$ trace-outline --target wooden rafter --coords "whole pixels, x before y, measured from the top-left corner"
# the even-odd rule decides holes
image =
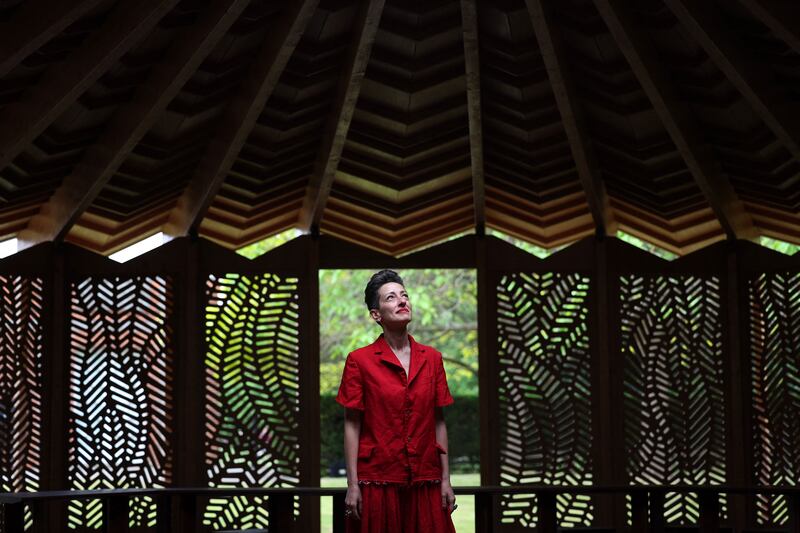
[[[177,4],[179,0],[143,0],[139,2],[121,2],[110,15],[106,23],[77,50],[64,61],[48,70],[30,94],[19,102],[0,111],[0,170],[9,165],[15,157],[54,121],[129,50],[149,34],[163,16]]]
[[[240,88],[230,101],[217,128],[217,133],[210,143],[187,187],[170,214],[169,220],[164,229],[165,233],[174,236],[186,235],[198,228],[214,197],[221,186],[279,80],[284,69],[301,38],[318,4],[318,0],[288,2],[287,11],[276,21],[275,28],[269,31],[247,75]]]
[[[89,207],[101,190],[182,87],[226,33],[251,0],[227,0],[217,2],[192,26],[177,36],[162,62],[152,69],[147,81],[138,89],[133,100],[117,111],[102,137],[86,153],[82,160],[23,231],[18,236],[21,247],[27,247],[41,242],[62,240],[83,212]]]
[[[596,234],[600,236],[615,232],[615,224],[598,163],[590,139],[575,85],[568,67],[568,61],[561,36],[553,21],[547,0],[527,0],[527,6],[534,30],[548,74],[551,86],[563,123],[579,175],[596,228]]]
[[[350,49],[340,82],[337,96],[323,134],[322,147],[309,183],[299,217],[299,225],[305,232],[319,227],[340,159],[366,70],[384,6],[386,0],[362,0],[362,9],[354,24],[356,37]]]
[[[0,25],[0,79],[4,76],[28,56],[61,32],[85,13],[100,4],[101,0],[82,0],[78,1],[46,0],[40,1],[30,0],[22,5],[14,16]]]
[[[800,54],[800,15],[796,0],[738,0],[741,4],[775,34],[775,36],[787,43],[796,53]]]
[[[800,113],[797,105],[785,98],[770,69],[751,55],[749,51],[738,45],[729,31],[720,24],[718,16],[714,13],[708,12],[708,3],[682,0],[664,0],[667,5],[700,44],[715,63],[732,83],[745,97],[776,136],[787,148],[796,160],[800,161]]]
[[[477,11],[476,0],[461,0],[461,5],[467,93],[470,141],[470,149],[473,191],[474,214],[476,233],[480,234],[484,233],[486,217],[485,193],[484,156],[483,152],[481,95]]]
[[[678,97],[667,72],[659,62],[655,51],[649,39],[628,10],[629,3],[617,0],[593,0],[606,24],[685,162],[695,181],[709,203],[729,239],[752,239],[757,236],[752,221],[727,178],[722,174],[719,163],[713,155],[713,150],[704,140],[688,106]]]

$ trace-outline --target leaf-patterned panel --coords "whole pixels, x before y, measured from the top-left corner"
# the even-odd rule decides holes
[[[621,326],[621,347],[625,364],[624,379],[624,419],[627,474],[632,484],[674,485],[679,484],[720,484],[725,482],[725,442],[722,328],[720,313],[720,283],[718,278],[650,276],[627,275],[620,278]],[[696,524],[700,515],[696,494],[667,493],[665,503],[665,519],[672,524]]]
[[[537,273],[516,273],[503,276],[497,287],[497,330],[499,354],[500,481],[503,486],[530,483],[583,485],[592,483],[591,433],[590,357],[588,326],[589,309],[587,303],[590,279],[579,274]],[[502,523],[519,527],[534,527],[536,523],[537,503],[534,495],[515,495],[501,498]],[[590,497],[561,495],[557,501],[558,518],[562,526],[589,526],[592,521],[592,505]]]
[[[206,333],[206,463],[209,485],[215,487],[289,487],[299,485],[299,473],[299,280],[266,273],[252,276],[233,274],[209,277],[207,281]],[[205,511],[204,523],[214,529],[244,529],[269,527],[265,499],[258,496],[211,500]]]
[[[42,439],[42,320],[43,286],[41,279],[16,276],[0,276],[0,313],[2,334],[0,338],[0,488],[3,492],[34,491],[39,490],[40,474],[40,458]],[[31,515],[26,512],[26,523],[29,528],[31,521]]]
[[[761,274],[749,281],[750,342],[753,403],[754,478],[759,485],[785,485],[796,486],[800,481],[800,273]],[[759,496],[757,500],[757,519],[760,524],[784,524],[788,519],[788,503],[783,496]]]
[[[90,278],[71,284],[70,321],[70,395],[69,476],[72,489],[163,487],[171,480],[171,435],[173,403],[172,389],[174,356],[172,320],[173,308],[173,287],[171,278],[159,276]],[[102,505],[98,500],[84,501],[71,500],[69,510],[69,527],[99,529],[102,517]],[[155,504],[145,498],[131,501],[130,520],[134,526],[152,526],[155,522]]]

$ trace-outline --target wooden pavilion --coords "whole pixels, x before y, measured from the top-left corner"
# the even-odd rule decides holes
[[[600,530],[800,531],[800,259],[759,246],[761,236],[800,244],[800,7],[788,0],[0,0],[0,240],[17,238],[20,251],[0,261],[0,475],[3,531],[212,531],[254,526],[302,532],[318,530],[319,464],[319,268],[473,268],[478,276],[482,488],[475,488],[477,531],[554,531],[560,525]],[[294,227],[305,234],[252,261],[233,250]],[[159,231],[171,241],[125,264],[106,256]],[[681,256],[669,263],[615,238],[620,230]],[[557,252],[542,260],[492,235],[494,230]]]

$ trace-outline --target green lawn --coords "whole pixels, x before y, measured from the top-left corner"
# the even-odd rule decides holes
[[[453,514],[453,520],[457,533],[474,533],[474,497],[461,495],[457,497],[458,508]],[[332,498],[324,496],[321,500],[321,533],[332,533]],[[451,474],[451,481],[454,487],[463,486],[475,486],[480,484],[480,475],[476,473],[474,474]],[[321,487],[346,487],[346,481],[344,477],[323,477],[321,480]]]

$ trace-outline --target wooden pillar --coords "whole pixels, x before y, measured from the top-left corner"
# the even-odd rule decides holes
[[[43,429],[40,490],[66,490],[70,488],[68,471],[70,383],[69,340],[69,285],[64,248],[59,245],[51,245],[46,256],[50,269],[44,280],[43,335],[42,374],[42,425]],[[36,507],[34,531],[61,532],[67,529],[67,502],[63,500],[49,500]]]
[[[315,236],[306,241],[308,247],[306,269],[301,279],[302,300],[300,307],[301,324],[300,328],[301,358],[299,381],[300,395],[299,415],[301,440],[300,486],[319,487],[320,476],[320,396],[319,373],[320,366],[319,315],[319,239]],[[320,528],[320,497],[308,495],[301,497],[301,510],[298,522],[298,531],[318,532]]]
[[[499,387],[494,326],[496,322],[496,291],[492,283],[494,278],[489,271],[486,236],[478,236],[475,240],[476,265],[477,269],[478,337],[480,428],[481,485],[499,485],[499,459],[497,451],[498,431],[498,391]],[[485,533],[491,531],[496,518],[497,498],[483,493],[475,498],[476,516],[480,516],[480,520],[476,521],[476,533]]]
[[[725,388],[726,429],[728,446],[726,452],[726,470],[727,484],[735,486],[748,486],[753,484],[752,473],[752,425],[750,417],[751,394],[750,375],[750,354],[747,348],[749,327],[748,302],[746,280],[742,274],[739,256],[739,246],[732,242],[726,253],[724,269],[724,306],[726,313],[724,324],[724,353],[723,369]],[[754,495],[731,494],[729,506],[730,511],[729,520],[736,531],[743,531],[754,519]]]
[[[185,239],[186,250],[181,275],[176,279],[175,326],[175,390],[174,460],[173,487],[206,487],[206,475],[204,441],[205,416],[204,317],[205,291],[200,244],[196,238]],[[195,532],[199,526],[199,516],[204,510],[203,499],[199,497],[197,505],[178,505],[172,515],[172,531]]]
[[[619,277],[618,272],[608,266],[613,263],[609,257],[609,239],[597,239],[594,246],[594,271],[591,283],[591,365],[593,457],[593,483],[602,486],[619,486],[628,483],[625,472],[623,403],[624,363],[618,345],[620,326]],[[624,494],[600,494],[595,497],[595,526],[614,528],[618,530],[627,526]]]

